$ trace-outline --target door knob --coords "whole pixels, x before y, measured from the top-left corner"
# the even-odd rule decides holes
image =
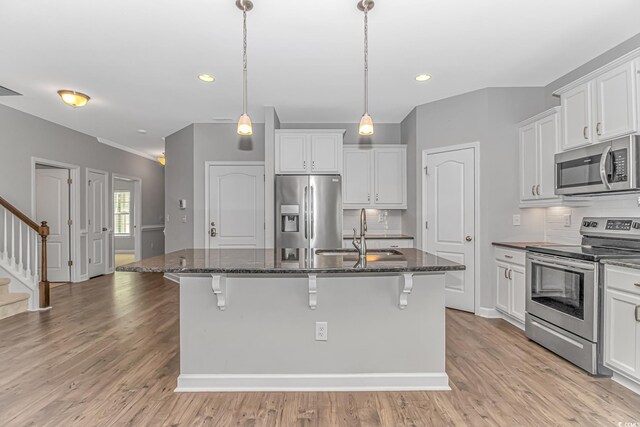
[[[215,227],[215,222],[211,222],[210,236],[212,237],[216,237],[217,235],[217,231]]]
[[[102,230],[104,232],[108,231],[109,230],[105,227],[103,227]]]
[[[471,236],[467,236],[466,235],[465,240],[468,242],[472,241],[472,237]]]

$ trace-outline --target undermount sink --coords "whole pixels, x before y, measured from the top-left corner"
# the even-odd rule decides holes
[[[320,249],[315,251],[315,254],[320,255],[332,256],[353,255],[358,255],[357,250],[353,249],[346,249]],[[385,255],[389,256],[396,255],[402,255],[402,252],[392,249],[367,249],[367,255]]]

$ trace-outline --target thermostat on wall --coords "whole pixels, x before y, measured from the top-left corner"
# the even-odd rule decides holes
[[[180,199],[179,202],[179,208],[182,209],[186,209],[187,207],[187,201],[184,199]]]

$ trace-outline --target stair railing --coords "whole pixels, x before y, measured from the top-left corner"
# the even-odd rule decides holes
[[[0,244],[0,259],[8,263],[14,273],[21,274],[24,278],[38,286],[38,303],[40,309],[50,308],[50,285],[47,275],[47,239],[50,233],[46,220],[38,224],[0,196],[0,204],[2,208],[2,222],[0,226],[1,239]],[[40,252],[38,255],[38,241],[40,241]]]

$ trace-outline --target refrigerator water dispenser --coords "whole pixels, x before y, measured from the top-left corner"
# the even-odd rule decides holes
[[[299,232],[300,228],[300,224],[299,205],[282,205],[280,215],[281,213],[281,232]]]

